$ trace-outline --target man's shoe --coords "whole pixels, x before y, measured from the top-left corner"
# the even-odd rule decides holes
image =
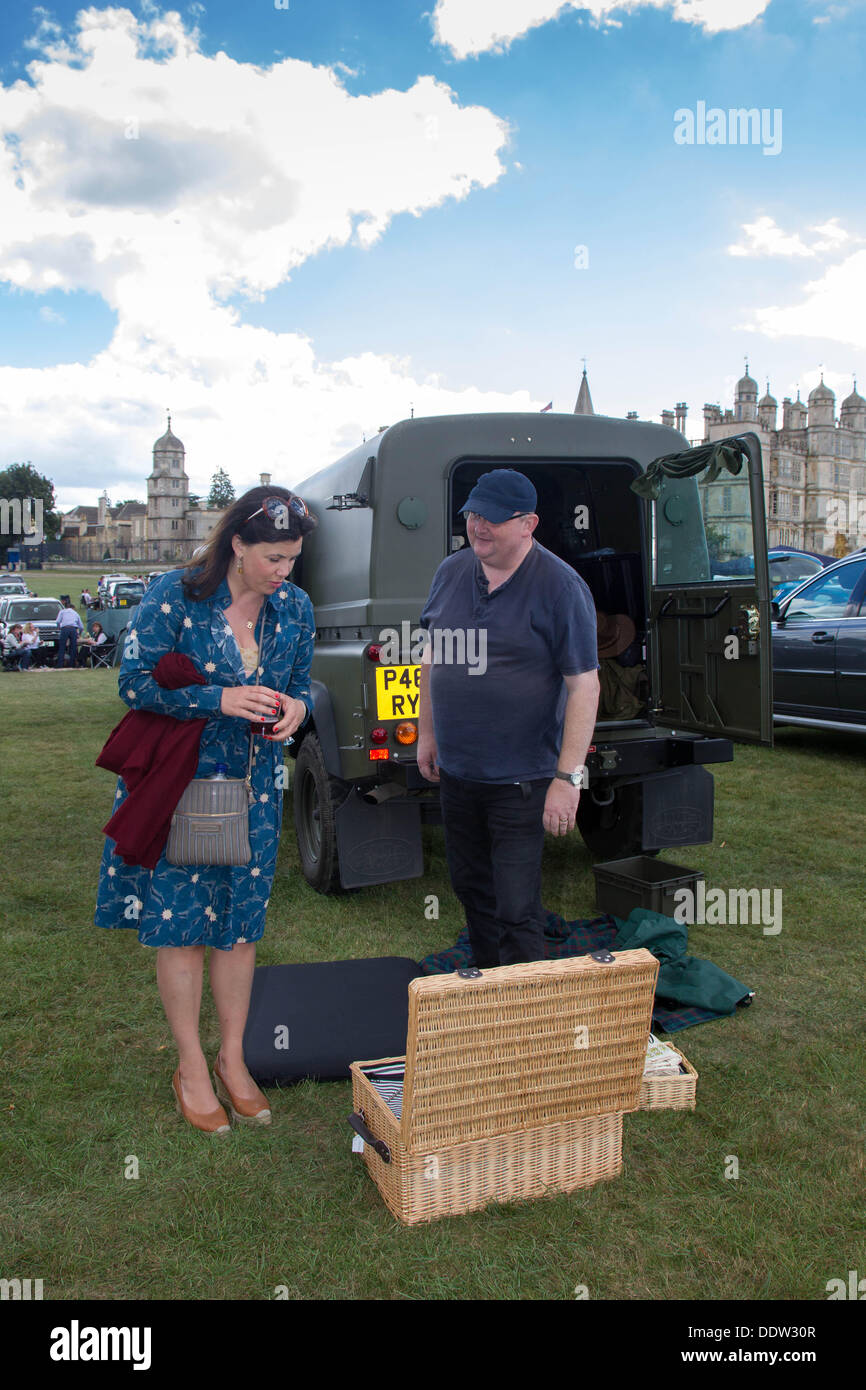
[[[240,1123],[259,1125],[269,1125],[273,1120],[266,1096],[258,1089],[255,1097],[248,1099],[237,1098],[229,1089],[219,1069],[219,1062],[214,1063],[213,1074],[216,1092],[221,1102],[230,1109],[233,1119]]]
[[[177,1110],[193,1127],[203,1132],[218,1134],[230,1134],[230,1126],[226,1112],[221,1105],[208,1114],[200,1114],[192,1111],[184,1104],[180,1082],[180,1068],[178,1067],[173,1077],[172,1084],[175,1095]]]

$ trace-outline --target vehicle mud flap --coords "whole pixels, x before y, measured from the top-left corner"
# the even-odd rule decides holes
[[[644,850],[661,849],[674,846],[710,843],[713,837],[714,799],[714,782],[712,774],[701,766],[689,766],[661,776],[647,778],[642,784],[643,806],[642,844]]]
[[[336,811],[335,820],[341,886],[347,889],[418,877],[423,873],[423,855],[419,803],[394,799],[375,805],[365,803],[355,786],[348,797]]]

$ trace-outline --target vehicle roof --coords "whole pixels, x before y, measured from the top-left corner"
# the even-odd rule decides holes
[[[862,563],[864,559],[864,553],[855,552],[824,567],[820,574],[814,574],[806,578],[787,594],[783,597],[783,601],[786,605],[803,589],[816,581],[819,577],[823,579],[835,572],[842,570],[848,565],[854,563]]]
[[[805,556],[819,560],[825,566],[835,563],[835,557],[821,554],[821,553],[796,547],[784,546],[776,546],[768,549],[768,558],[777,557],[781,555],[794,555]]]
[[[410,418],[393,424],[328,466],[293,486],[319,520],[319,528],[306,539],[300,581],[311,595],[321,626],[388,624],[412,610],[420,612],[432,575],[449,548],[452,502],[449,489],[454,471],[460,464],[478,468],[617,465],[643,472],[654,459],[687,450],[688,439],[671,427],[650,422],[560,413],[494,412]],[[331,499],[361,492],[368,502],[335,510]],[[400,506],[411,501],[415,525],[401,524]]]

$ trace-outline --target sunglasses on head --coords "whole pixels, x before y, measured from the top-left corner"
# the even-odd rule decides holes
[[[249,516],[244,524],[261,513],[265,513],[268,518],[278,529],[287,529],[288,519],[286,513],[290,510],[300,517],[305,517],[310,514],[302,498],[291,494],[288,500],[274,496],[266,497],[260,507]]]

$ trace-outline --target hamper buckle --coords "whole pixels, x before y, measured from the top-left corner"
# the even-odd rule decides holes
[[[482,973],[480,969],[476,967],[466,967],[458,969],[457,973],[460,978],[465,979],[478,979],[482,978]]]
[[[615,957],[608,949],[604,948],[590,953],[590,958],[598,963],[603,964],[615,963]]]

